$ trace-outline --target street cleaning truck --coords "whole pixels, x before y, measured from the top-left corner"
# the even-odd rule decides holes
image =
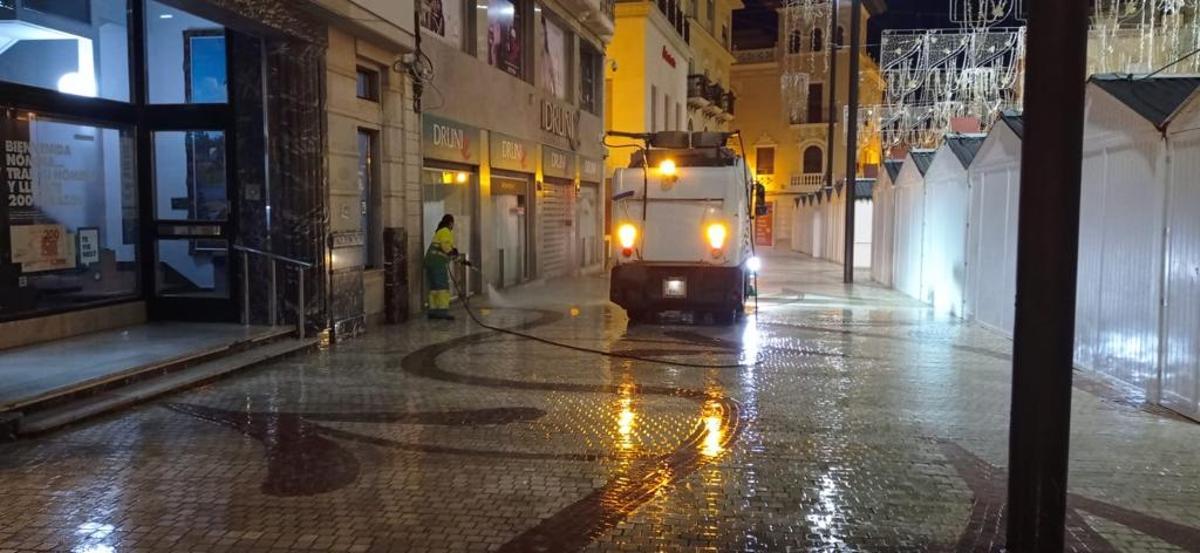
[[[666,132],[639,134],[613,132],[609,135],[637,139],[644,144],[632,157],[629,166],[615,170],[612,183],[613,264],[610,282],[610,300],[625,309],[632,322],[649,322],[667,310],[692,314],[693,320],[729,324],[745,313],[745,301],[752,291],[752,277],[759,269],[759,259],[754,256],[751,225],[758,191],[742,157],[726,146],[733,133],[687,132]]]

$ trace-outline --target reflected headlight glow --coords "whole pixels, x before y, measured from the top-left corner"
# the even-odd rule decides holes
[[[715,250],[723,249],[728,235],[728,228],[722,223],[715,223],[708,226],[705,233],[710,246]]]
[[[637,237],[637,229],[633,224],[626,223],[619,226],[617,230],[618,239],[622,247],[626,249],[634,248],[633,247]]]

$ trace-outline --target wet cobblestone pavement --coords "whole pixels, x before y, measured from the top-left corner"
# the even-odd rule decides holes
[[[627,326],[622,312],[606,304],[606,281],[596,276],[522,288],[480,309],[485,321],[551,339],[643,357],[725,368],[701,368],[590,355],[482,330],[460,316],[456,323],[419,322],[379,331],[321,352],[285,359],[211,384],[33,440],[0,445],[0,553],[38,551],[86,553],[224,551],[983,551],[1001,549],[1009,392],[1008,341],[976,327],[941,318],[899,295],[867,284],[848,289],[838,282],[839,267],[796,258],[771,258],[758,316],[735,328],[674,325]],[[1105,383],[1078,377],[1073,414],[1069,546],[1074,551],[1200,551],[1200,425],[1149,408]]]

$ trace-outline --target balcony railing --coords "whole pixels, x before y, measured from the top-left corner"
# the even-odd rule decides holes
[[[615,20],[615,6],[616,0],[600,0],[600,4],[602,12],[611,21]]]
[[[776,55],[776,48],[766,48],[764,49],[757,49],[735,50],[734,54],[737,63],[745,64],[756,63],[765,63],[775,61]]]
[[[821,189],[824,183],[824,174],[803,174],[791,176],[790,187],[792,191],[801,192],[815,192]]]
[[[676,0],[655,0],[655,5],[675,29],[684,42],[690,42],[690,22],[682,8],[680,2]]]

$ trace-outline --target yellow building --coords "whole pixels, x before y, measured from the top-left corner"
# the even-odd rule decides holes
[[[689,130],[704,131],[730,130],[734,116],[735,96],[731,90],[731,72],[735,59],[731,51],[732,31],[732,12],[743,7],[741,0],[695,0],[690,13],[690,55],[688,83]]]
[[[829,48],[838,46],[836,95],[838,119],[835,123],[833,167],[833,184],[841,183],[846,177],[845,110],[849,96],[850,0],[840,0],[838,31],[830,41],[825,18],[814,18],[797,25],[784,25],[787,14],[780,10],[780,30],[773,48],[734,51],[736,62],[732,70],[732,88],[740,106],[736,125],[744,134],[748,159],[757,177],[768,189],[768,201],[774,202],[774,236],[784,241],[790,236],[794,204],[800,197],[825,187],[829,115]],[[860,52],[860,106],[881,104],[886,85],[877,65],[864,48]],[[781,79],[788,68],[810,68],[806,106],[785,106]],[[859,139],[858,173],[871,178],[880,158],[878,137],[869,133]],[[868,1],[856,16],[861,18],[861,43],[866,45],[867,19],[883,10],[881,3]]]
[[[605,129],[632,132],[649,132],[665,130],[715,130],[728,128],[733,112],[733,95],[729,92],[731,69],[734,59],[731,51],[732,11],[741,7],[740,0],[617,0],[615,7],[615,35],[607,51]],[[627,165],[633,148],[610,148],[607,171]],[[617,139],[609,139],[610,144],[630,143]]]

